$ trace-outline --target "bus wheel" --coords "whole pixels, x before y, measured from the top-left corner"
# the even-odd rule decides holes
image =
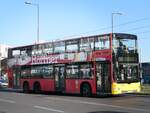
[[[81,95],[86,97],[90,97],[91,95],[91,88],[89,84],[86,83],[82,85],[81,88]]]
[[[23,92],[25,93],[29,93],[29,86],[28,82],[24,82],[23,87]]]
[[[39,82],[35,82],[37,83],[34,83],[34,88],[33,88],[35,93],[38,93],[36,94],[41,93],[41,87]]]

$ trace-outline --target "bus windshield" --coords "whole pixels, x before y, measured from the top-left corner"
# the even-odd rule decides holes
[[[135,82],[139,81],[138,66],[137,64],[120,64],[119,64],[117,69],[116,67],[116,78],[117,82],[129,82],[127,83]]]
[[[137,37],[135,35],[123,34],[115,34],[114,38],[113,39],[113,59],[114,65],[115,77],[117,82],[129,82],[127,83],[135,82],[139,81],[139,75],[138,70],[139,64],[138,59],[139,61],[137,50]]]
[[[119,37],[115,37],[113,40],[113,46],[115,53],[119,54],[130,53],[135,53],[137,50],[137,43],[136,45],[137,41],[137,40],[135,36],[134,36],[131,38],[130,39],[131,35],[130,37],[118,36]]]

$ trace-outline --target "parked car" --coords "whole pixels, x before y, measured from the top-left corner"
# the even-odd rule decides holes
[[[8,87],[8,84],[5,80],[1,79],[0,80],[0,88],[4,88]]]

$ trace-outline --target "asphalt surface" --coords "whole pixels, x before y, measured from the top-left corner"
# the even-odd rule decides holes
[[[19,91],[7,90],[0,90],[0,113],[150,113],[150,96],[138,95],[124,95],[116,97],[82,97],[74,95],[72,96],[68,95],[64,95],[44,94],[24,94]]]

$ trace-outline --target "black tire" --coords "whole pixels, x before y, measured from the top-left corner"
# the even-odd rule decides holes
[[[34,93],[38,94],[41,93],[41,87],[39,82],[35,82],[37,83],[34,83],[34,89],[33,87]]]
[[[91,88],[89,84],[86,83],[82,85],[81,88],[81,95],[85,97],[90,97],[91,95]]]
[[[23,87],[23,92],[25,93],[29,93],[29,86],[28,82],[24,82]]]

